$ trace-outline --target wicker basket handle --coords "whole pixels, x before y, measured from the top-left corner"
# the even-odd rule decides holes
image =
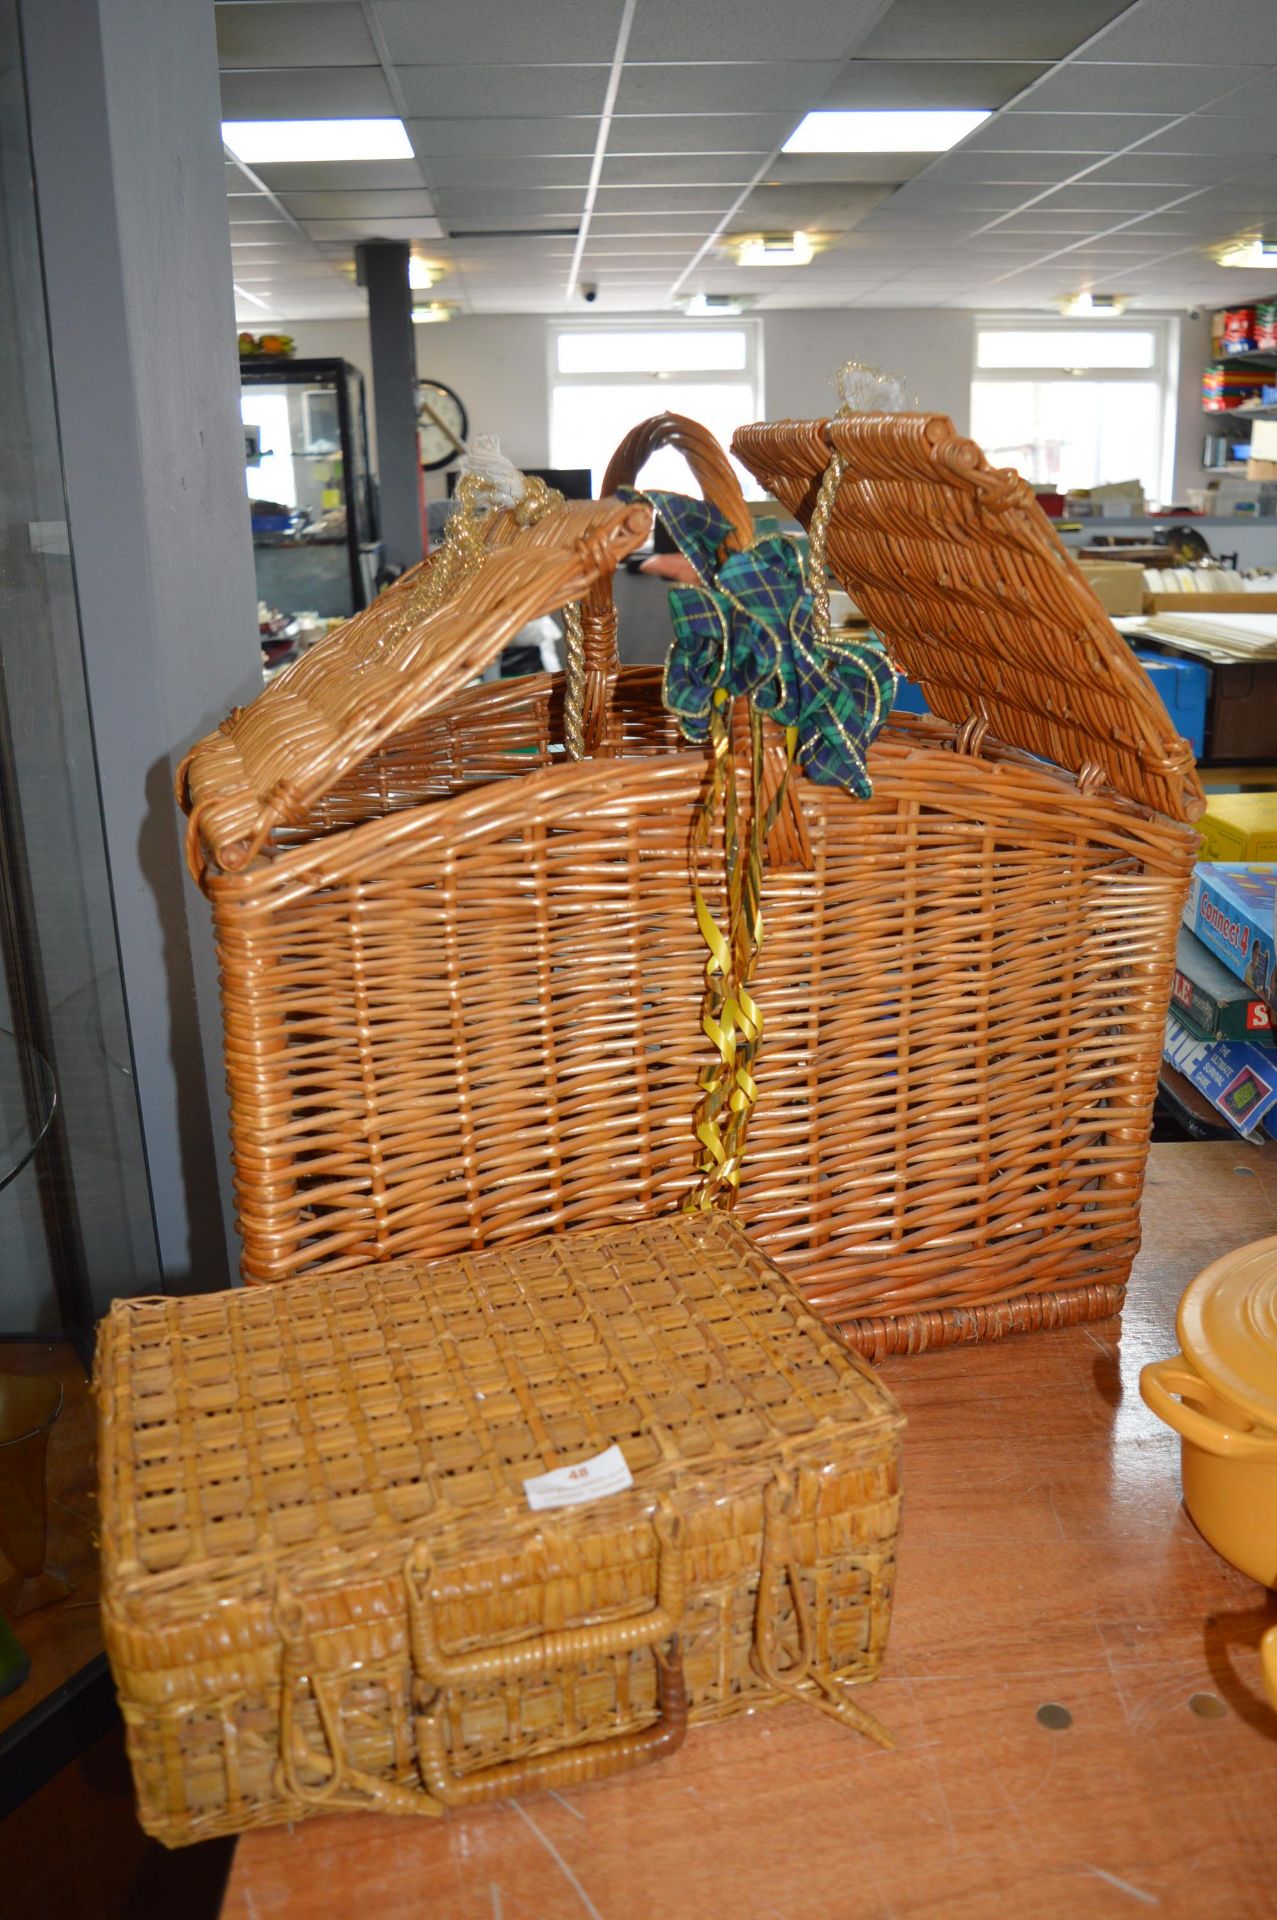
[[[727,544],[734,550],[748,545],[754,538],[753,520],[731,461],[717,440],[700,424],[684,416],[665,413],[640,422],[622,439],[605,472],[601,496],[609,499],[619,487],[636,485],[644,465],[654,452],[671,445],[683,454],[704,497],[731,522],[733,531]],[[618,669],[617,620],[611,576],[598,579],[581,604],[584,684],[581,701],[586,754],[606,753],[607,723],[614,675]]]
[[[408,1561],[407,1582],[414,1668],[430,1697],[418,1704],[417,1747],[423,1784],[432,1801],[469,1807],[530,1790],[549,1790],[612,1776],[671,1753],[681,1745],[687,1729],[687,1700],[679,1634],[684,1609],[685,1579],[680,1520],[665,1502],[652,1518],[658,1551],[656,1604],[645,1611],[589,1626],[548,1633],[459,1655],[445,1655],[438,1645],[429,1593],[429,1554],[416,1549]],[[451,1767],[445,1736],[449,1687],[470,1684],[488,1686],[587,1662],[622,1656],[642,1646],[652,1646],[656,1658],[658,1718],[649,1728],[576,1747],[499,1764],[463,1776]]]
[[[414,1547],[405,1569],[417,1723],[419,1787],[388,1781],[355,1768],[347,1754],[334,1684],[315,1658],[300,1600],[281,1584],[274,1613],[284,1646],[277,1783],[282,1794],[315,1810],[377,1810],[396,1815],[437,1816],[449,1805],[470,1806],[532,1790],[546,1791],[608,1777],[676,1751],[686,1735],[688,1707],[679,1633],[684,1607],[685,1579],[680,1520],[667,1503],[652,1517],[658,1552],[656,1605],[641,1613],[586,1627],[541,1635],[459,1656],[444,1655],[438,1647],[429,1595],[429,1552]],[[521,1678],[599,1658],[621,1656],[642,1645],[652,1645],[657,1665],[657,1720],[645,1729],[558,1752],[538,1754],[458,1777],[450,1766],[444,1731],[448,1686]],[[303,1687],[309,1689],[326,1749],[318,1751],[304,1738],[297,1715]]]

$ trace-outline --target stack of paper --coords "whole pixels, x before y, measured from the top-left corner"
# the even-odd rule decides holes
[[[1206,658],[1222,661],[1277,659],[1277,614],[1157,613],[1146,619],[1143,631],[1147,638],[1164,640]]]

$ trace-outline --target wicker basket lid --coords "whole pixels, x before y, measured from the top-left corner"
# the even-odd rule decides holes
[[[894,413],[748,426],[735,434],[732,450],[774,496],[807,525],[833,452],[845,463],[828,531],[830,566],[937,714],[952,722],[980,722],[1002,740],[1175,820],[1194,821],[1206,808],[1189,745],[1175,733],[1160,698],[1041,511],[1029,486],[1014,471],[990,467],[980,449],[941,415]]]
[[[512,512],[495,513],[486,540],[492,552],[479,570],[464,577],[455,594],[436,609],[429,606],[430,564],[405,579],[284,672],[247,707],[236,711],[189,753],[177,772],[178,797],[189,813],[188,860],[198,876],[206,858],[224,872],[243,869],[259,854],[277,825],[296,822],[353,767],[456,693],[498,656],[509,639],[530,621],[577,600],[644,540],[651,526],[650,508],[614,501],[565,503],[530,526],[521,526]]]
[[[175,1625],[183,1591],[203,1602],[212,1587],[246,1596],[256,1576],[285,1563],[321,1581],[364,1551],[401,1565],[407,1543],[426,1536],[439,1563],[507,1550],[551,1527],[561,1537],[637,1521],[667,1492],[689,1506],[764,1487],[782,1463],[807,1460],[852,1471],[893,1446],[904,1419],[888,1390],[799,1301],[772,1265],[726,1215],[705,1212],[557,1236],[428,1263],[398,1262],[273,1286],[178,1299],[117,1301],[103,1325],[97,1356],[105,1591],[117,1615],[130,1593]],[[634,1487],[597,1503],[543,1515],[530,1507],[526,1481],[620,1447]]]

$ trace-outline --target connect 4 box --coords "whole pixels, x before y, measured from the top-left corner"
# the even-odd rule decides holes
[[[1200,862],[1196,867],[1183,915],[1183,924],[1240,979],[1271,1003],[1277,995],[1277,969],[1273,966],[1277,943],[1274,928],[1277,899],[1277,865]]]

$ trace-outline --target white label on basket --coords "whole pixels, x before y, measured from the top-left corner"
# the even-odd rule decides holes
[[[527,1479],[523,1483],[530,1508],[541,1510],[583,1504],[633,1486],[633,1479],[620,1446],[615,1444],[593,1458]]]

